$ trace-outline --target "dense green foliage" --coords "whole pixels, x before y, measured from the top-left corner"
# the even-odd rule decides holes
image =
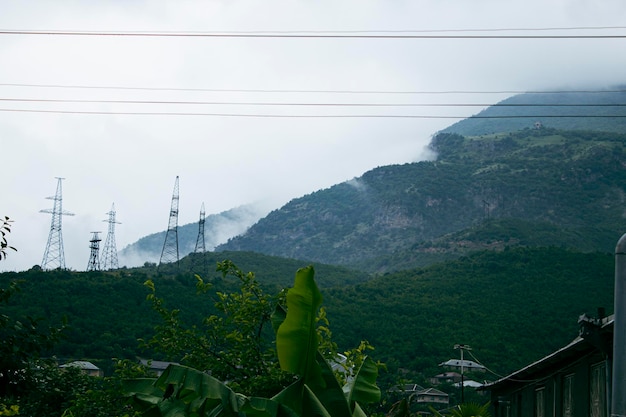
[[[198,276],[196,286],[205,302],[214,307],[211,314],[204,316],[199,324],[189,323],[180,314],[180,309],[169,309],[164,307],[164,300],[158,296],[162,284],[155,285],[154,281],[148,281],[146,285],[151,288],[152,293],[147,296],[152,303],[152,307],[163,319],[156,327],[154,336],[147,341],[147,345],[154,351],[165,355],[165,359],[181,363],[198,370],[208,372],[220,381],[230,381],[230,387],[244,394],[265,396],[276,393],[287,384],[288,378],[278,367],[275,349],[273,345],[272,314],[279,305],[280,293],[272,294],[264,292],[252,272],[244,273],[229,260],[217,264],[223,279],[235,279],[237,290],[230,292],[216,290],[214,284],[206,283]],[[195,311],[196,316],[201,315],[202,311]],[[185,310],[190,311],[189,306],[185,306]]]
[[[138,354],[137,338],[149,339],[153,334],[155,326],[161,321],[158,314],[152,312],[146,297],[150,291],[142,284],[149,279],[154,280],[166,306],[173,309],[180,308],[182,319],[191,324],[200,324],[202,318],[216,312],[212,302],[194,296],[196,283],[193,273],[188,271],[191,264],[185,258],[178,269],[171,268],[173,273],[168,275],[168,268],[163,268],[159,271],[154,267],[123,269],[111,272],[42,271],[38,266],[20,273],[10,272],[0,274],[0,288],[6,288],[11,281],[21,281],[22,291],[14,295],[3,309],[10,315],[43,318],[52,325],[67,319],[68,327],[64,332],[64,338],[59,341],[51,352],[61,359],[93,359],[95,363],[110,372],[110,358],[131,358]],[[265,290],[274,293],[289,285],[289,277],[303,263],[295,261],[249,253],[233,253],[232,257],[245,271],[258,271],[256,278]],[[320,265],[318,269],[320,276],[319,283],[322,288],[344,282],[361,282],[370,277],[366,274],[339,267]],[[216,291],[233,291],[239,284],[238,280],[224,278],[216,268],[216,262],[224,260],[225,253],[206,253],[207,265],[211,272],[202,273],[203,280],[212,283]],[[149,355],[153,353],[149,350],[142,354]]]
[[[294,375],[296,380],[272,396],[247,396],[236,392],[226,383],[204,372],[179,365],[170,365],[158,379],[135,379],[127,381],[127,390],[146,415],[157,416],[186,415],[195,416],[255,416],[278,417],[282,416],[301,417],[325,416],[346,417],[366,417],[359,403],[378,402],[380,398],[380,391],[376,385],[377,365],[369,358],[365,357],[343,388],[339,384],[329,362],[321,355],[316,318],[323,298],[315,283],[313,266],[298,269],[294,287],[289,289],[286,296],[286,314],[280,305],[276,305],[274,322],[276,329],[276,347],[281,369]],[[255,313],[247,310],[248,305],[261,307],[264,311],[267,299],[253,294],[254,300],[234,300],[234,305],[223,310],[226,316],[241,315],[254,320]],[[220,266],[225,274],[234,273],[243,282],[241,296],[257,287],[251,274],[244,275],[230,263]],[[257,331],[254,327],[244,329],[240,336],[257,339]],[[250,356],[253,361],[258,357],[251,352],[239,352],[239,359]]]
[[[9,397],[18,397],[30,391],[37,382],[37,368],[40,363],[40,355],[50,348],[57,339],[62,328],[48,328],[38,320],[28,315],[8,315],[3,307],[0,316],[0,398]],[[9,302],[20,289],[16,282],[11,282],[6,286],[0,286],[0,307]]]
[[[439,134],[430,145],[438,155],[438,160],[376,168],[361,177],[294,200],[257,223],[245,235],[233,239],[217,249],[246,250],[319,262],[348,265],[356,268],[382,272],[426,265],[438,260],[454,258],[475,249],[519,245],[558,245],[585,251],[612,251],[623,227],[623,203],[626,192],[626,135],[614,133],[565,131],[544,128],[484,137],[465,137],[453,134]],[[517,241],[506,233],[510,225],[522,235]],[[463,236],[472,235],[472,243],[465,249]]]
[[[577,333],[577,317],[584,312],[594,314],[599,306],[611,311],[614,264],[613,256],[601,253],[582,253],[553,247],[549,248],[512,248],[497,252],[489,251],[420,269],[387,274],[361,284],[324,288],[325,305],[335,341],[341,351],[367,340],[376,348],[375,357],[388,364],[391,374],[399,367],[427,376],[440,372],[436,364],[455,356],[454,343],[466,343],[472,346],[478,358],[497,373],[504,374],[537,359],[569,342]],[[0,288],[11,279],[23,279],[23,291],[15,295],[3,309],[3,314],[45,317],[51,324],[60,323],[64,315],[68,321],[67,335],[52,352],[63,358],[91,359],[110,373],[110,357],[131,358],[137,355],[159,359],[167,358],[153,349],[142,352],[137,347],[136,338],[150,339],[155,333],[153,328],[163,321],[146,300],[149,291],[143,284],[148,277],[154,280],[157,296],[163,299],[167,309],[180,309],[179,316],[185,325],[202,325],[202,319],[216,313],[213,299],[196,296],[196,280],[193,276],[159,277],[141,269],[104,273],[48,272],[0,273]],[[213,290],[226,292],[236,288],[238,281],[217,275],[205,280],[213,285]],[[256,277],[261,284],[268,273],[259,268]],[[276,293],[275,288],[268,288],[269,293]]]
[[[325,295],[329,319],[337,333],[336,341],[341,346],[364,338],[376,347],[376,357],[387,364],[391,372],[398,367],[423,372],[428,376],[441,372],[436,365],[458,355],[453,349],[455,343],[469,344],[479,360],[496,373],[503,375],[536,360],[567,344],[578,334],[577,319],[583,313],[594,315],[599,307],[604,307],[609,314],[612,310],[614,259],[610,254],[594,253],[587,254],[558,248],[514,248],[500,252],[486,251],[430,267],[384,275],[357,286],[329,289]],[[482,377],[495,378],[494,373]],[[351,319],[358,311],[358,320]]]

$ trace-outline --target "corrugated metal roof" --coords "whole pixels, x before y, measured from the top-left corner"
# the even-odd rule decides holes
[[[585,341],[582,337],[578,336],[567,345],[533,363],[493,382],[485,384],[481,389],[490,389],[495,386],[510,383],[525,383],[535,378],[533,376],[543,370],[560,362],[564,362],[578,355],[582,352],[589,350],[593,350],[594,347]],[[613,315],[602,320],[602,328],[610,328],[613,324]]]
[[[81,369],[90,370],[100,370],[100,368],[99,368],[92,363],[87,361],[74,361],[60,366],[60,368],[72,367],[76,367]]]
[[[462,367],[466,369],[485,369],[484,366],[476,362],[469,360],[451,359],[447,361],[440,363],[439,366],[445,366],[457,368],[461,368]]]

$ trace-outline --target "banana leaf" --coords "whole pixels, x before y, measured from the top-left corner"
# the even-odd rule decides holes
[[[317,313],[322,301],[322,296],[314,280],[314,270],[312,266],[308,266],[297,271],[293,288],[289,289],[286,297],[287,303],[287,314],[283,322],[278,329],[276,337],[277,352],[281,368],[302,377],[305,383],[311,385],[324,385],[320,367],[316,360],[318,345],[316,326]]]
[[[344,385],[343,390],[351,407],[354,407],[354,403],[371,403],[380,401],[381,395],[380,390],[376,384],[376,380],[378,375],[378,368],[375,362],[369,357],[365,357],[361,365],[354,378],[350,380]]]

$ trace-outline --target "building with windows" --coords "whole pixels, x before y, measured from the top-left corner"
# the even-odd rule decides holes
[[[591,318],[584,315],[579,318],[580,330],[579,335],[567,345],[547,356],[497,381],[487,384],[482,389],[490,392],[493,417],[605,417],[609,416],[611,388],[611,367],[613,328],[613,317]]]

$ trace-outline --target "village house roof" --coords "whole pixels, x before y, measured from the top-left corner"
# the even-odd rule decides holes
[[[477,382],[479,381],[469,380],[464,380],[462,384],[465,387],[478,388],[483,386],[483,383]],[[461,386],[461,382],[459,382],[454,384],[455,387],[459,387]]]
[[[417,404],[418,403],[449,403],[449,395],[441,391],[434,388],[429,388],[419,392],[415,394]]]
[[[576,359],[586,352],[596,348],[603,343],[609,338],[612,339],[613,327],[613,315],[597,320],[598,329],[602,333],[599,335],[593,335],[585,332],[584,322],[587,320],[584,315],[578,321],[584,325],[581,328],[581,334],[565,346],[533,363],[510,374],[500,379],[482,386],[479,390],[491,390],[494,388],[501,388],[505,386],[520,384],[526,381],[534,379],[535,376],[546,372],[545,371]]]
[[[448,361],[440,363],[439,366],[447,367],[456,369],[460,369],[462,368],[471,371],[482,370],[483,372],[486,368],[482,365],[476,362],[469,360],[450,359]]]
[[[171,364],[179,365],[177,364],[179,363],[172,362],[160,361],[144,359],[140,359],[140,363],[145,366],[149,366],[151,368],[150,369],[163,371]]]
[[[60,368],[75,367],[85,370],[99,371],[101,369],[97,367],[97,366],[90,362],[86,361],[75,361],[62,365],[59,366]]]

